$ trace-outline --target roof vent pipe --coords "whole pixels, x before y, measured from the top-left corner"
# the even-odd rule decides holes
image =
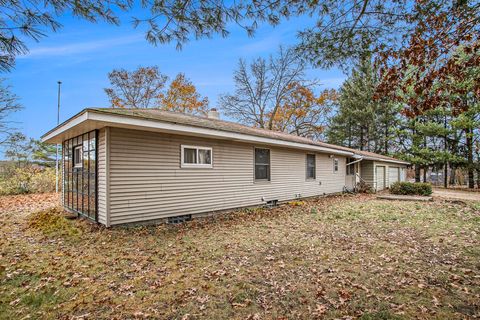
[[[216,108],[213,108],[209,110],[207,114],[207,118],[212,119],[219,119],[220,117],[220,115]]]

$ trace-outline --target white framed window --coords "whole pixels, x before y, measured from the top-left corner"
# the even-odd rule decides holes
[[[315,180],[316,178],[316,158],[315,154],[307,154],[306,157],[306,179],[309,180]]]
[[[83,167],[83,150],[81,145],[79,146],[74,147],[73,152],[73,163],[75,168],[79,168]]]
[[[212,147],[191,146],[185,145],[181,145],[181,168],[212,168],[213,159],[212,158]]]
[[[337,158],[334,158],[333,161],[333,172],[336,173],[338,172],[339,166],[339,162]]]

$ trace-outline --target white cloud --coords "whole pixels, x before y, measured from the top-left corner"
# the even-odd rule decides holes
[[[72,56],[78,54],[97,51],[103,49],[110,48],[122,45],[135,43],[144,39],[141,35],[136,35],[134,36],[130,36],[122,37],[111,39],[105,39],[85,42],[68,44],[54,46],[40,47],[31,49],[28,54],[18,57],[21,58],[40,58],[58,56]]]
[[[270,36],[257,41],[254,41],[240,47],[239,50],[240,53],[249,55],[250,54],[256,54],[266,52],[274,53],[277,50],[281,42],[280,36],[274,35],[275,36]]]
[[[339,88],[343,83],[346,79],[346,77],[335,77],[331,78],[320,78],[320,84],[323,86],[321,87],[330,88]]]

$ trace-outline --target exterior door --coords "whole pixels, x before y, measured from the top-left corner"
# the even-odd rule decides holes
[[[399,181],[399,168],[397,167],[389,167],[389,186],[390,186],[394,183]]]
[[[379,191],[385,189],[385,166],[376,166],[376,190]]]

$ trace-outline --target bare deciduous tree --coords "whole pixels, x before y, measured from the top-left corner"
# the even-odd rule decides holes
[[[5,79],[0,79],[0,145],[3,145],[9,138],[12,132],[12,121],[8,120],[8,118],[12,113],[17,111],[21,109],[22,107],[18,100],[19,99],[16,95],[11,92],[10,86],[4,83]]]
[[[296,134],[304,136],[318,133],[323,128],[319,124],[320,119],[319,114],[327,100],[324,92],[318,98],[311,89],[318,81],[307,81],[305,77],[306,65],[293,49],[280,48],[277,56],[271,56],[268,60],[261,58],[256,59],[249,66],[245,61],[240,60],[238,69],[234,75],[236,88],[234,93],[221,96],[220,101],[220,107],[226,114],[242,123],[256,127],[272,130],[277,130]]]
[[[160,72],[157,66],[151,67],[140,67],[133,71],[128,71],[124,69],[114,70],[107,75],[113,88],[106,88],[104,89],[110,100],[111,106],[115,108],[146,108],[155,107],[156,101],[161,95],[168,77]]]

